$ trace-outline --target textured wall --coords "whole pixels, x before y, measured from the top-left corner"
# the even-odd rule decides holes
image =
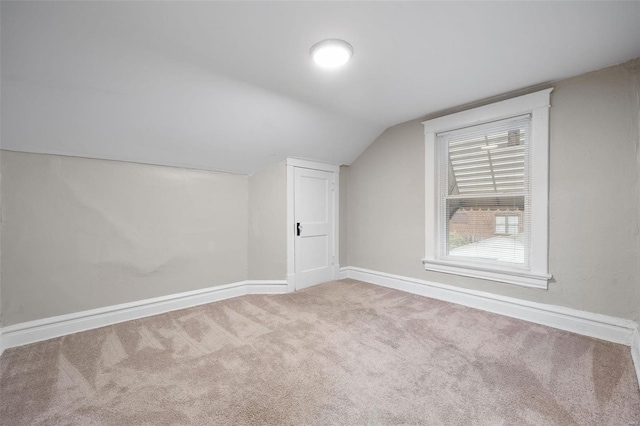
[[[550,149],[550,272],[555,276],[548,290],[530,289],[488,281],[424,271],[421,259],[424,255],[424,136],[420,119],[389,128],[349,167],[348,250],[349,265],[423,279],[535,301],[564,306],[631,319],[638,319],[640,284],[638,229],[638,146],[639,142],[638,65],[636,61],[558,82],[552,95]]]
[[[280,162],[264,169],[248,178],[249,201],[248,206],[248,260],[249,264],[248,275],[249,279],[263,280],[267,279],[280,280],[286,279],[287,244],[286,233],[286,215],[287,201],[286,168],[285,162]]]
[[[41,318],[245,280],[247,276],[247,176],[109,161],[3,151],[1,160],[2,178],[2,309],[4,326]]]

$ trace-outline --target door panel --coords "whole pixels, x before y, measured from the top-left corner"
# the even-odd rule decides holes
[[[304,271],[308,271],[317,270],[329,266],[328,251],[328,237],[321,235],[319,236],[313,236],[301,238],[300,242],[303,255],[301,259],[301,269]]]
[[[334,280],[334,235],[333,210],[335,177],[334,173],[295,167],[294,172],[294,188],[295,194],[294,217],[300,231],[295,238],[295,259],[296,289],[300,289],[324,282]]]

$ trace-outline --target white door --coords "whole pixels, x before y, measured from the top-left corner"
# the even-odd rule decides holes
[[[295,237],[295,284],[297,290],[334,279],[334,240],[335,236],[334,221],[334,198],[335,176],[333,172],[314,170],[295,167],[294,172],[294,203]]]

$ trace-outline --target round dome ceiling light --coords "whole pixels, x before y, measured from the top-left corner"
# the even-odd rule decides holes
[[[324,68],[337,68],[347,63],[351,58],[353,54],[353,48],[350,44],[343,40],[337,39],[327,39],[317,43],[311,47],[310,54],[314,62],[318,65]]]

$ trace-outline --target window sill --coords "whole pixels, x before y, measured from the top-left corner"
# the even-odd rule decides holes
[[[528,271],[522,271],[492,268],[485,268],[478,266],[442,261],[423,259],[423,262],[425,270],[457,275],[488,280],[517,285],[527,287],[544,289],[548,289],[548,280],[553,277],[548,274],[535,274]]]

